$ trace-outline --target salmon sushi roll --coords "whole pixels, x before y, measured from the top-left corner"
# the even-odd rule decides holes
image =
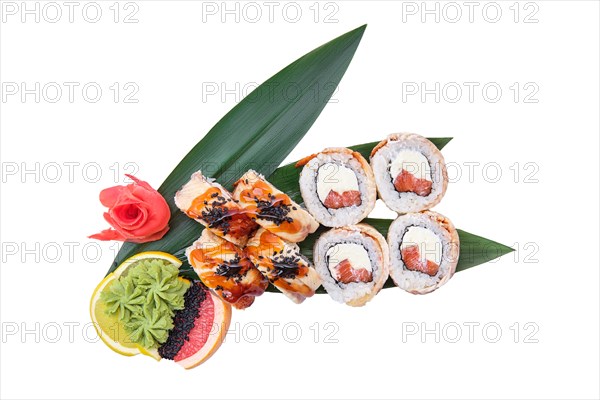
[[[334,300],[352,306],[362,306],[374,297],[383,286],[389,275],[389,249],[385,239],[377,230],[367,224],[358,224],[332,229],[322,234],[317,240],[314,246],[314,260],[316,269],[322,281],[323,287]]]
[[[303,166],[299,181],[300,190],[306,207],[319,223],[329,227],[338,227],[355,224],[364,219],[374,208],[377,196],[377,191],[373,172],[367,160],[359,153],[346,148],[328,148],[319,153],[305,158],[297,163],[296,167]]]
[[[296,203],[287,195],[276,188],[261,175],[250,169],[236,182],[233,197],[248,216],[262,227],[290,242],[301,242],[318,228],[319,224],[309,213]]]
[[[254,301],[256,297],[262,295],[268,286],[268,281],[259,271],[250,260],[244,251],[230,242],[214,234],[209,229],[204,229],[199,239],[186,250],[188,261],[203,283],[223,299],[238,309],[248,308]]]
[[[192,175],[190,180],[175,194],[175,203],[180,210],[190,217],[203,225],[217,235],[239,246],[243,247],[247,241],[249,235],[257,228],[257,224],[249,217],[245,213],[240,205],[233,198],[231,193],[212,179],[206,177],[199,171]]]
[[[395,284],[402,289],[414,294],[423,294],[430,293],[446,283],[455,272],[458,261],[460,244],[458,234],[451,221],[439,213],[428,211],[418,213],[410,213],[399,216],[390,226],[388,233],[388,241],[390,248],[391,269],[390,274]]]
[[[448,180],[446,166],[442,154],[432,142],[419,135],[408,133],[390,135],[376,146],[372,151],[370,159],[380,197],[388,207],[399,213],[417,212],[431,208],[438,204],[446,192]]]
[[[294,302],[298,304],[303,302],[306,298],[314,296],[316,289],[322,284],[319,276],[307,258],[302,255],[297,244],[286,241],[264,228],[260,228],[249,240],[245,249],[249,257],[263,275],[267,277],[272,284]]]

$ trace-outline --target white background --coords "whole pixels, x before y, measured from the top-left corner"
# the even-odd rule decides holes
[[[1,218],[2,252],[1,283],[1,397],[10,398],[404,397],[409,398],[599,398],[598,134],[599,8],[597,2],[478,3],[469,22],[469,8],[462,3],[437,3],[439,14],[422,14],[422,2],[299,2],[283,11],[285,3],[277,3],[270,22],[267,4],[257,2],[263,17],[255,23],[256,11],[238,3],[239,14],[223,15],[221,3],[140,1],[132,5],[118,4],[117,24],[112,1],[99,3],[103,15],[97,23],[87,22],[82,15],[83,1],[75,8],[72,23],[62,2],[57,3],[64,15],[54,24],[55,10],[40,4],[40,20],[16,10],[4,2],[1,28],[1,147],[2,169]],[[233,330],[217,354],[202,366],[188,372],[167,361],[158,363],[141,356],[126,359],[99,343],[89,326],[88,299],[112,262],[114,245],[87,240],[86,236],[106,228],[97,196],[102,188],[123,183],[123,174],[131,171],[157,188],[187,151],[237,102],[243,91],[319,45],[366,22],[369,26],[333,101],[288,158],[288,162],[332,145],[348,145],[379,140],[392,131],[412,131],[428,136],[454,136],[443,154],[461,172],[436,210],[449,216],[456,226],[515,247],[518,252],[458,274],[443,288],[428,296],[413,296],[396,289],[383,290],[371,303],[359,310],[335,303],[324,294],[296,306],[279,294],[266,294],[247,310],[233,313]],[[51,83],[77,82],[72,103],[65,85],[61,99],[51,104],[56,92],[25,95],[7,93],[24,82],[29,89]],[[431,90],[439,81],[441,98],[406,94],[406,88],[423,83]],[[92,81],[104,90],[95,104],[82,97],[81,88]],[[492,87],[485,98],[481,90],[486,83],[503,91],[497,102]],[[136,103],[125,103],[124,96],[137,86]],[[465,81],[478,83],[471,102]],[[117,81],[121,89],[116,104],[110,87]],[[134,11],[138,23],[123,23],[124,17]],[[373,215],[392,217],[380,204]],[[453,102],[456,85],[463,88],[462,98]],[[268,323],[278,323],[270,341]],[[478,324],[469,338],[468,323]],[[94,19],[94,9],[87,8],[88,19]],[[294,24],[296,7],[303,13]],[[463,334],[454,344],[458,326]],[[222,98],[222,87],[233,91]],[[496,23],[496,8],[503,12]],[[302,336],[294,343],[298,327]]]

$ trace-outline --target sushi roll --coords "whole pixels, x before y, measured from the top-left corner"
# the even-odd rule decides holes
[[[248,308],[254,301],[255,297],[262,295],[268,286],[268,281],[258,270],[246,255],[245,251],[236,246],[232,243],[214,234],[209,229],[204,229],[199,239],[185,251],[190,264],[203,283],[223,299],[238,309]]]
[[[302,242],[308,234],[313,233],[319,226],[318,222],[305,210],[296,203],[287,195],[276,188],[266,180],[263,176],[250,169],[236,182],[233,196],[248,216],[262,227],[290,242]]]
[[[272,284],[294,302],[298,304],[303,302],[306,298],[312,296],[321,283],[319,276],[307,258],[302,255],[297,244],[285,241],[276,235],[261,227],[249,240],[245,249],[249,257],[263,275],[267,277]]]
[[[390,248],[391,267],[390,274],[395,284],[402,289],[414,294],[425,294],[435,290],[447,282],[455,272],[459,256],[459,235],[450,220],[438,213],[430,211],[419,213],[410,213],[399,216],[390,226],[388,233],[388,241]]]
[[[296,167],[303,166],[299,181],[300,190],[306,207],[319,223],[329,227],[339,227],[358,223],[368,215],[375,206],[377,195],[375,180],[371,167],[365,158],[359,153],[346,148],[327,148],[321,152],[297,162]]]
[[[446,166],[442,154],[432,142],[419,135],[408,133],[390,135],[376,146],[371,153],[370,159],[380,197],[388,207],[399,213],[417,212],[431,208],[440,202],[446,191],[448,181]]]
[[[203,225],[217,235],[239,246],[244,246],[249,236],[257,227],[256,223],[243,212],[240,206],[226,189],[212,179],[206,177],[199,171],[192,175],[190,180],[175,194],[175,203],[180,210],[190,217]]]
[[[384,237],[371,226],[364,224],[358,224],[332,229],[322,234],[314,245],[314,262],[325,289],[332,298],[336,301],[345,303],[351,306],[362,306],[374,297],[383,286],[388,277],[389,271],[389,249]]]

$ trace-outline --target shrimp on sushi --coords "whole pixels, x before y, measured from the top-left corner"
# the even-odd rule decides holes
[[[262,176],[253,170],[249,170],[237,181],[233,195],[234,199],[237,200],[248,216],[262,227],[288,241],[294,243],[303,241],[307,236],[318,228],[319,224],[310,214],[296,203],[286,194],[277,189]]]
[[[200,223],[217,235],[239,246],[244,246],[250,234],[257,228],[257,224],[248,217],[238,203],[225,188],[213,180],[204,176],[199,170],[192,175],[190,180],[176,193],[175,202],[178,208],[191,218]]]
[[[199,239],[191,246],[186,251],[187,258],[202,282],[216,293],[224,300],[240,310],[250,306],[254,301],[256,297],[262,295],[268,286],[268,281],[253,264],[242,249],[214,234],[209,229],[204,229]]]
[[[260,228],[249,240],[246,249],[247,254],[260,271],[264,274],[275,287],[296,303],[302,303],[306,298],[314,295],[321,282],[318,274],[306,257],[300,253],[298,245],[284,240],[264,228]]]

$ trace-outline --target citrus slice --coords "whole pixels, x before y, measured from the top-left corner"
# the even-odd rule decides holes
[[[205,287],[202,287],[206,295],[204,299],[198,306],[199,312],[198,316],[194,319],[194,325],[187,335],[185,342],[173,359],[178,364],[186,369],[190,369],[201,364],[213,355],[221,345],[224,339],[229,327],[231,319],[231,305],[223,300]]]
[[[106,345],[114,351],[125,356],[132,356],[140,353],[154,358],[160,361],[160,356],[156,349],[146,349],[136,343],[133,343],[127,340],[128,336],[123,325],[118,319],[117,315],[108,315],[105,311],[105,302],[99,301],[101,292],[112,282],[119,277],[126,274],[129,267],[138,261],[148,259],[161,259],[169,262],[178,268],[181,266],[181,261],[172,255],[162,252],[150,251],[137,254],[127,259],[101,281],[94,291],[90,303],[90,315],[95,328],[99,336]]]

